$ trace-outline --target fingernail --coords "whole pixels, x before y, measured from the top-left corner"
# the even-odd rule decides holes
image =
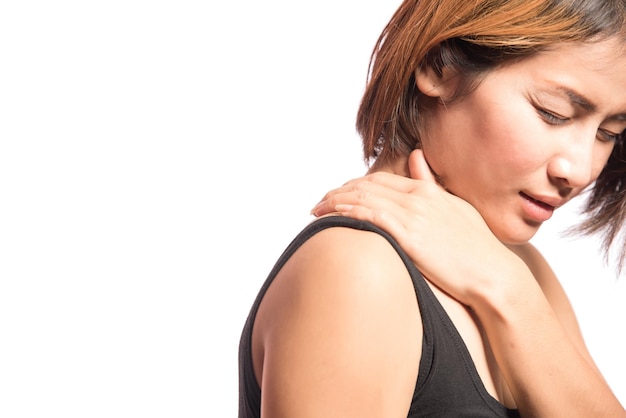
[[[317,216],[317,211],[319,208],[323,203],[323,201],[320,201],[319,203],[314,206],[314,207],[310,212],[311,215]]]

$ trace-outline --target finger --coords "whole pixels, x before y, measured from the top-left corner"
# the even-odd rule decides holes
[[[354,185],[362,182],[367,181],[367,176],[357,178],[353,179],[346,182],[340,186],[327,192],[319,202],[316,207],[320,205],[322,202],[326,201],[335,195],[340,193],[344,193],[353,189]]]
[[[327,199],[339,193],[356,190],[362,187],[367,187],[368,184],[373,184],[399,192],[406,193],[411,192],[415,187],[415,180],[408,177],[390,173],[388,172],[378,172],[350,180],[341,186],[328,192],[323,199]]]
[[[336,206],[337,212],[341,215],[355,219],[369,222],[386,231],[393,236],[398,236],[403,237],[406,233],[406,227],[398,216],[392,216],[387,212],[380,210],[376,210],[365,206],[346,204],[340,204]]]
[[[411,178],[415,179],[424,180],[432,182],[437,182],[436,178],[431,169],[428,163],[425,158],[423,151],[421,149],[417,149],[412,151],[410,155],[408,160],[409,170]]]
[[[394,189],[371,182],[359,182],[351,188],[341,192],[334,193],[326,199],[321,201],[311,212],[314,216],[321,216],[333,212],[338,211],[337,205],[352,205],[366,207],[375,211],[385,212],[392,216],[399,217],[405,217],[407,213],[414,213],[419,211],[419,205],[418,198],[408,193],[398,191]]]
[[[405,193],[409,192],[415,188],[414,182],[416,181],[406,177],[383,172],[379,172],[351,180],[341,186],[326,193],[316,206],[310,212],[318,216],[315,212],[320,208],[324,207],[326,202],[339,194],[359,190],[364,191],[369,188],[375,190],[375,185],[380,186],[378,193],[385,188],[399,192]]]

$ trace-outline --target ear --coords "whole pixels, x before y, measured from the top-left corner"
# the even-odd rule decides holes
[[[449,68],[445,67],[442,69],[442,73],[440,76],[430,64],[424,62],[415,72],[415,78],[417,87],[421,93],[434,98],[440,98],[445,99],[453,96],[456,83],[454,83],[454,74]]]

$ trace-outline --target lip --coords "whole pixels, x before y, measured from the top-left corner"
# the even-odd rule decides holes
[[[555,209],[562,205],[564,203],[562,199],[548,196],[533,195],[523,192],[518,193],[523,199],[522,207],[527,217],[536,222],[544,222],[551,218]]]
[[[552,210],[556,209],[564,205],[566,201],[560,197],[551,196],[547,195],[540,195],[524,192],[523,191],[519,194],[523,197],[530,199],[544,206],[552,208]]]

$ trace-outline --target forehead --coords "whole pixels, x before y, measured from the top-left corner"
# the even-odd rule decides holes
[[[527,67],[531,68],[539,66],[546,66],[543,70],[559,70],[566,72],[579,69],[595,73],[602,74],[623,73],[626,69],[624,65],[626,61],[626,42],[620,38],[613,37],[608,39],[592,42],[590,41],[582,43],[563,43],[542,51],[524,60],[517,62],[522,67]],[[568,63],[578,64],[572,68],[562,66]]]
[[[626,113],[626,46],[623,39],[615,37],[600,41],[581,43],[566,43],[542,52],[502,69],[505,73],[510,71],[521,79],[530,80],[537,86],[544,86],[571,92],[575,92],[598,106],[598,110],[620,113]]]

